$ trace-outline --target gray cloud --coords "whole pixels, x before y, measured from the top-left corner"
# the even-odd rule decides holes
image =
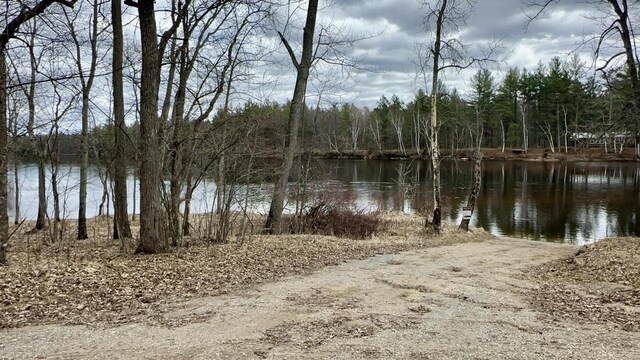
[[[372,71],[356,71],[357,82],[347,94],[357,103],[372,106],[383,94],[387,96],[395,93],[408,102],[422,82],[416,79],[417,70],[414,50],[416,43],[425,41],[431,36],[424,31],[423,21],[426,11],[414,0],[373,0],[369,1],[347,0],[338,0],[325,12],[330,14],[331,18],[350,29],[355,33],[383,31],[379,36],[356,43],[350,53],[360,59],[359,67]],[[478,53],[482,47],[499,39],[504,50],[503,57],[507,62],[494,67],[498,81],[506,68],[511,66],[535,68],[539,62],[546,63],[554,56],[566,57],[568,53],[574,51],[583,40],[599,32],[599,24],[592,19],[596,13],[592,4],[588,4],[583,0],[565,0],[554,5],[527,27],[527,13],[534,11],[522,5],[520,1],[508,0],[485,0],[478,1],[465,26],[461,28],[461,40],[469,45],[471,52]],[[468,79],[476,69],[459,72],[450,72],[444,76],[450,88],[456,87],[464,93],[468,84]],[[592,54],[592,47],[582,47],[579,53],[584,60],[589,60]]]

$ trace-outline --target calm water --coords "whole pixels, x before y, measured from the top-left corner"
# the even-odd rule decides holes
[[[476,210],[472,219],[472,225],[480,226],[494,234],[562,242],[587,243],[609,236],[622,235],[640,236],[640,164],[612,163],[483,162],[482,186]],[[412,212],[419,208],[422,199],[430,198],[431,174],[429,165],[422,161],[365,161],[338,160],[322,162],[328,172],[360,194],[362,203],[377,204],[380,208]],[[442,194],[445,217],[456,222],[460,221],[462,208],[466,203],[470,190],[472,174],[472,162],[450,162],[442,163]],[[413,199],[401,195],[407,187],[413,195]],[[404,181],[399,174],[405,174],[409,172]]]
[[[553,241],[561,241],[584,244],[609,236],[622,235],[640,236],[640,164],[628,163],[565,163],[513,162],[485,162],[480,196],[471,224],[480,226],[494,234]],[[318,160],[313,178],[312,193],[327,194],[340,189],[340,199],[351,199],[358,207],[370,210],[382,210],[403,211],[409,213],[420,212],[430,197],[430,167],[425,161]],[[451,161],[442,163],[442,193],[445,218],[458,222],[470,190],[472,171],[472,163]],[[34,219],[37,212],[37,168],[32,165],[20,166],[19,177],[21,188],[21,212],[23,217]],[[66,164],[60,171],[60,185],[65,218],[77,218],[78,167]],[[244,195],[249,192],[249,210],[267,213],[270,190],[269,184],[253,184],[240,189],[237,207],[242,206]],[[210,179],[201,184],[195,192],[192,212],[204,212],[211,210],[215,185]],[[89,170],[88,216],[95,216],[102,197],[102,186],[95,169]],[[129,209],[133,211],[133,187],[135,179],[132,174],[129,178]],[[140,202],[136,199],[136,213]]]

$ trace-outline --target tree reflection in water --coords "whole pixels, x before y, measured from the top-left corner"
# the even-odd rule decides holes
[[[515,236],[538,240],[559,241],[584,244],[609,236],[640,235],[640,167],[637,163],[537,162],[504,162],[486,161],[483,165],[482,189],[471,225],[480,226],[497,235]],[[415,160],[403,168],[412,171],[399,181],[397,168],[400,161],[348,160],[323,160],[320,171],[331,174],[334,178],[356,191],[361,199],[359,203],[374,209],[424,213],[429,211],[430,206],[426,201],[429,197],[429,163]],[[473,168],[471,162],[446,161],[442,167],[443,203],[445,219],[458,222],[470,189]],[[411,192],[407,200],[398,195],[405,193],[401,188],[407,181],[411,182]]]

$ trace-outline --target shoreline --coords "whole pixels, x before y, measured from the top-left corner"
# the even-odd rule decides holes
[[[526,152],[520,149],[505,149],[504,153],[500,149],[490,148],[482,149],[483,161],[522,161],[545,162],[626,162],[639,163],[640,159],[634,153],[632,148],[625,148],[622,154],[609,152],[605,153],[603,149],[599,148],[572,149],[568,152],[552,152],[544,148],[538,148],[530,149]],[[408,151],[404,154],[398,150],[365,150],[323,151],[314,150],[306,153],[316,158],[328,159],[371,160],[430,160],[430,156],[424,152]],[[441,151],[441,158],[450,158],[462,161],[470,161],[472,157],[472,149],[461,149],[456,151],[445,150]]]
[[[383,238],[369,240],[388,245],[381,248],[368,242],[291,236],[261,238],[234,249],[241,254],[219,264],[208,261],[228,253],[219,247],[197,247],[169,254],[131,258],[106,256],[72,262],[60,261],[28,270],[13,267],[11,279],[31,286],[10,286],[24,293],[12,314],[25,322],[9,324],[0,334],[1,349],[15,359],[59,357],[97,358],[137,358],[142,357],[211,359],[284,358],[385,358],[389,357],[461,359],[470,353],[483,358],[492,358],[500,348],[500,358],[637,358],[637,304],[631,294],[621,300],[616,296],[636,287],[634,278],[610,279],[619,269],[600,273],[598,269],[629,262],[634,239],[612,239],[606,247],[590,248],[488,237],[481,232],[466,234],[455,232],[444,234],[452,240],[439,244],[419,233],[395,234],[408,228],[402,225]],[[316,264],[307,264],[319,254],[329,252],[331,260]],[[291,253],[298,254],[294,270],[282,266]],[[36,284],[45,285],[37,288],[47,301],[30,297]],[[218,291],[207,291],[213,281],[221,285]],[[291,252],[289,246],[296,245],[303,253]],[[594,299],[593,287],[603,291]],[[95,243],[100,252],[110,249]],[[140,340],[131,348],[131,337]],[[587,307],[573,304],[587,302]],[[196,266],[184,266],[196,261]]]

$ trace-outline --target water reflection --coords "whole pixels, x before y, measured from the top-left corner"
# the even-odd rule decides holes
[[[622,235],[640,236],[640,165],[628,163],[570,163],[542,162],[484,162],[482,189],[472,223],[498,235],[516,236],[533,239],[587,243],[609,236]],[[430,208],[430,166],[424,161],[368,161],[332,160],[321,161],[324,171],[346,184],[361,196],[361,205],[386,210],[417,212]],[[449,220],[460,222],[462,208],[470,191],[472,168],[471,162],[443,162],[441,172],[442,179],[443,209]],[[403,182],[408,182],[412,197],[405,197],[406,186]],[[399,168],[410,169],[403,180]]]
[[[61,217],[67,219],[78,218],[79,166],[72,164],[64,164],[60,166],[58,178],[58,190],[60,194]],[[38,204],[38,179],[37,166],[32,164],[19,165],[18,172],[18,182],[20,190],[20,214],[22,218],[33,220],[37,218]],[[103,214],[113,214],[113,204],[110,195],[103,198],[104,187],[100,177],[101,174],[96,166],[89,166],[88,172],[87,203],[86,213],[89,218],[99,215],[99,209],[102,203],[103,209]],[[234,209],[240,209],[244,207],[245,196],[249,202],[248,211],[264,213],[268,212],[269,198],[271,190],[270,184],[251,184],[247,186],[240,186],[235,193]],[[213,180],[204,177],[194,191],[191,207],[191,213],[203,213],[212,211],[215,205],[216,184]],[[129,171],[127,180],[128,196],[128,213],[139,213],[140,195],[138,190],[139,183],[134,171]],[[9,172],[9,203],[8,207],[10,219],[14,218],[15,211],[14,182],[13,172]],[[53,199],[51,184],[47,181],[46,188],[48,214],[53,214]],[[47,179],[50,179],[50,172],[47,168]]]
[[[494,234],[544,240],[586,243],[609,236],[622,235],[640,236],[640,164],[629,163],[485,162],[481,192],[471,225],[480,226]],[[427,161],[318,160],[313,180],[316,185],[331,180],[352,193],[357,206],[364,209],[423,213],[431,209],[431,169]],[[470,162],[444,161],[441,167],[443,211],[447,219],[458,223],[470,189],[473,168]],[[21,211],[23,218],[34,219],[37,214],[37,167],[23,164],[19,169],[19,181],[21,185]],[[65,165],[60,168],[60,188],[65,218],[77,218],[78,166]],[[267,213],[271,190],[269,184],[249,184],[238,189],[236,208],[242,208],[248,199],[248,211]],[[214,203],[215,183],[210,179],[205,179],[195,191],[192,212],[199,213],[210,211]],[[87,216],[96,216],[102,199],[103,189],[96,168],[89,168],[89,176]],[[128,180],[130,212],[138,211],[139,195],[134,189],[135,179],[132,172]]]

